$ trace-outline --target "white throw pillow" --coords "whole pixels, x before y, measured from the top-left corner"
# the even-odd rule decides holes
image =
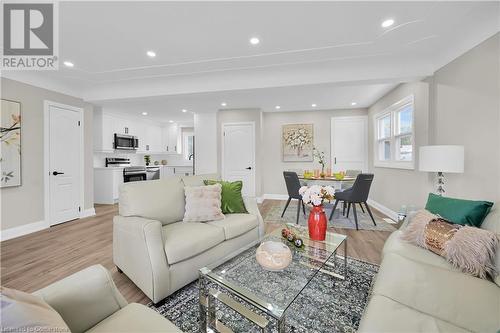
[[[185,186],[185,193],[186,200],[185,209],[185,214],[183,220],[185,222],[201,222],[225,219],[221,209],[221,198],[222,188],[221,184],[213,184],[215,185],[201,186]]]

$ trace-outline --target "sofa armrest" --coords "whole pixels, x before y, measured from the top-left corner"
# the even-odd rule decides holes
[[[248,212],[253,215],[257,216],[259,224],[259,237],[263,237],[265,233],[265,228],[262,216],[261,217],[260,211],[258,207],[256,198],[254,197],[245,197],[243,198],[245,206]]]
[[[113,259],[115,264],[119,268],[152,300],[156,303],[168,296],[170,291],[169,268],[164,247],[164,239],[162,225],[159,221],[138,217],[124,217],[119,215],[114,217],[113,224]]]
[[[102,265],[94,265],[67,277],[33,293],[41,297],[60,314],[63,319],[73,333],[77,333],[86,331],[114,313],[127,305],[127,303],[116,287],[108,271]]]

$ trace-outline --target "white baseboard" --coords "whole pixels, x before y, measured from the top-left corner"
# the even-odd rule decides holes
[[[16,227],[3,230],[0,231],[0,240],[3,241],[29,234],[35,232],[45,229],[49,227],[45,222],[46,221],[38,221],[40,222],[36,222],[23,225]]]
[[[398,221],[398,214],[392,210],[375,201],[371,199],[368,199],[367,203],[371,206],[383,213],[395,221]]]
[[[46,229],[51,227],[44,221],[37,222],[31,223],[17,227],[11,228],[4,230],[0,230],[0,241],[4,241],[22,236],[42,230]],[[89,209],[83,210],[80,214],[80,218],[84,218],[94,216],[96,215],[94,207]]]
[[[267,199],[270,200],[286,200],[288,199],[288,195],[284,194],[263,194],[261,197],[257,198],[257,202],[260,203]]]
[[[80,218],[84,218],[94,216],[96,215],[95,210],[94,208],[89,208],[91,209],[86,209],[81,212],[80,214]]]

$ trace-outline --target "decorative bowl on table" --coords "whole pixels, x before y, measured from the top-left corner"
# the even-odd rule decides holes
[[[291,251],[288,246],[281,242],[277,241],[266,241],[261,244],[256,251],[256,259],[259,264],[265,269],[271,271],[280,271],[284,269],[291,263],[292,259],[292,255]]]
[[[338,173],[334,173],[334,176],[336,180],[343,180],[345,176],[345,174],[340,172]]]

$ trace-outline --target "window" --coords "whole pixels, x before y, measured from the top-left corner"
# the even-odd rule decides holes
[[[382,167],[414,169],[414,135],[413,131],[414,100],[413,96],[409,96],[394,104],[379,114],[375,116],[375,147],[374,162],[375,166]]]
[[[193,128],[183,128],[182,131],[182,151],[185,159],[190,160],[193,158],[194,154],[194,132]]]

